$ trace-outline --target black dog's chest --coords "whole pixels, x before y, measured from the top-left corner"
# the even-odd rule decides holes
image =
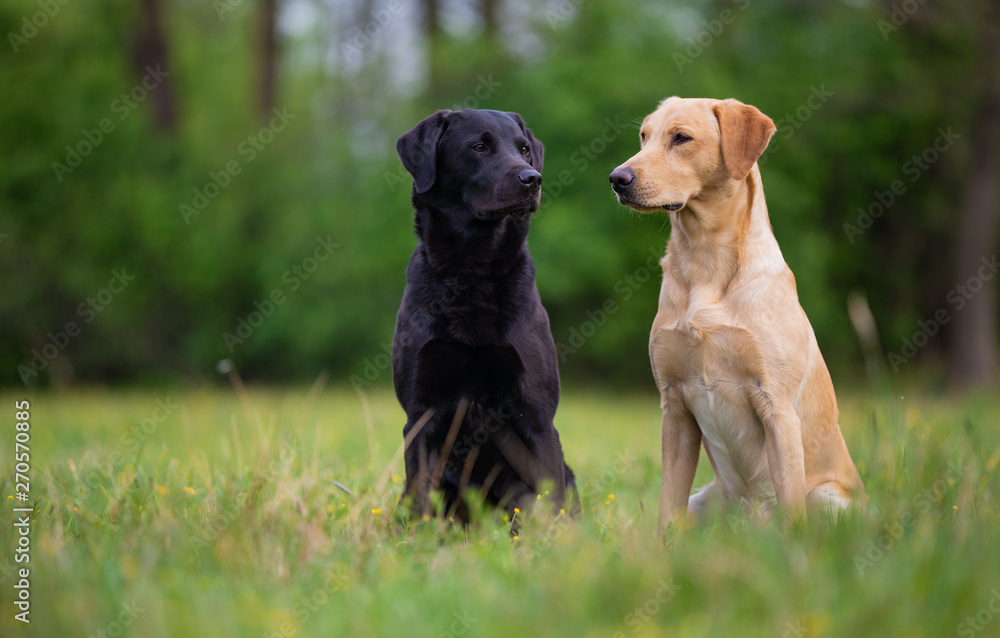
[[[434,339],[425,344],[418,353],[418,372],[416,376],[424,401],[449,400],[462,395],[486,400],[492,397],[508,396],[514,392],[524,370],[521,359],[514,347],[497,345],[467,345],[440,339]]]

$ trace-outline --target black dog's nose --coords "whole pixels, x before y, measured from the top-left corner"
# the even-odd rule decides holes
[[[518,176],[519,179],[522,184],[533,187],[540,185],[542,181],[542,176],[538,171],[529,168],[521,171]]]
[[[611,183],[614,190],[619,192],[630,188],[634,181],[635,175],[631,169],[619,167],[612,172],[609,177]]]

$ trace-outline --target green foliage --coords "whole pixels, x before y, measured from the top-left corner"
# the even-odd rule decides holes
[[[446,28],[434,52],[433,85],[400,77],[398,50],[388,45],[416,17],[401,13],[353,64],[329,61],[339,34],[319,26],[283,36],[276,103],[295,118],[251,159],[239,149],[270,120],[257,110],[257,6],[243,4],[220,20],[211,3],[164,4],[170,79],[177,102],[177,129],[155,132],[148,98],[119,120],[114,101],[142,80],[129,54],[137,17],[134,3],[105,0],[87,4],[68,3],[17,52],[0,46],[0,136],[6,150],[0,161],[0,269],[9,274],[0,305],[0,382],[21,383],[16,366],[29,363],[69,322],[83,319],[77,307],[104,288],[117,268],[136,276],[31,383],[209,377],[219,359],[230,358],[251,378],[311,379],[322,369],[345,381],[376,360],[389,340],[412,246],[408,180],[394,153],[393,140],[433,109],[461,104],[521,112],[546,147],[544,204],[534,218],[530,244],[556,341],[565,345],[564,375],[612,383],[648,383],[647,336],[657,300],[658,274],[645,266],[651,254],[662,254],[670,229],[666,217],[634,215],[615,204],[606,175],[637,150],[636,123],[666,95],[732,97],[757,105],[780,125],[762,168],[773,225],[824,353],[835,368],[854,371],[860,359],[844,305],[849,290],[867,293],[889,351],[938,308],[953,282],[950,255],[955,194],[970,163],[967,83],[976,82],[973,49],[963,31],[978,19],[971,8],[928,6],[885,39],[877,24],[889,11],[860,3],[622,2],[551,2],[528,16],[514,15],[495,40],[469,29]],[[950,125],[962,137],[852,243],[843,230],[903,173],[903,164]],[[116,126],[72,172],[57,178],[52,166],[106,117]],[[203,211],[185,221],[182,210],[233,160],[241,168]],[[225,338],[276,292],[285,299],[239,344]],[[287,277],[327,237],[340,246],[307,277]],[[19,32],[25,5],[1,3],[2,32]],[[806,105],[819,90],[830,93],[816,109]],[[599,311],[610,301],[616,310],[601,323]],[[417,39],[409,63],[427,44]],[[932,360],[940,339],[922,353]]]

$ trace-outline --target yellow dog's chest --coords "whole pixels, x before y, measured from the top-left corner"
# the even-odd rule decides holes
[[[707,311],[689,313],[691,320],[654,327],[650,345],[652,362],[661,391],[668,387],[680,392],[685,405],[695,418],[709,452],[718,478],[729,495],[754,500],[770,500],[774,495],[767,464],[763,430],[749,399],[750,392],[759,387],[763,358],[757,341],[747,329],[710,320],[720,314]]]
[[[757,340],[751,331],[734,324],[731,314],[723,304],[699,304],[670,314],[674,320],[654,325],[650,343],[651,359],[661,381],[671,385],[699,382],[705,386],[721,382],[757,384],[763,367],[763,354]]]

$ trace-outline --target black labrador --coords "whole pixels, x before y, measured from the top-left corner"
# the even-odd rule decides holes
[[[412,197],[418,243],[407,268],[407,283],[397,318],[392,354],[394,391],[408,417],[404,429],[406,482],[402,501],[409,500],[410,512],[426,516],[435,512],[428,495],[439,488],[444,494],[444,511],[467,523],[468,509],[461,495],[467,487],[479,488],[486,501],[512,511],[534,503],[539,490],[551,487],[554,510],[562,507],[570,488],[577,504],[573,471],[565,464],[559,436],[552,422],[560,396],[557,357],[547,315],[535,285],[533,263],[526,246],[530,215],[539,207],[543,148],[517,113],[468,109],[436,111],[398,139],[396,148],[404,166],[414,178]]]

